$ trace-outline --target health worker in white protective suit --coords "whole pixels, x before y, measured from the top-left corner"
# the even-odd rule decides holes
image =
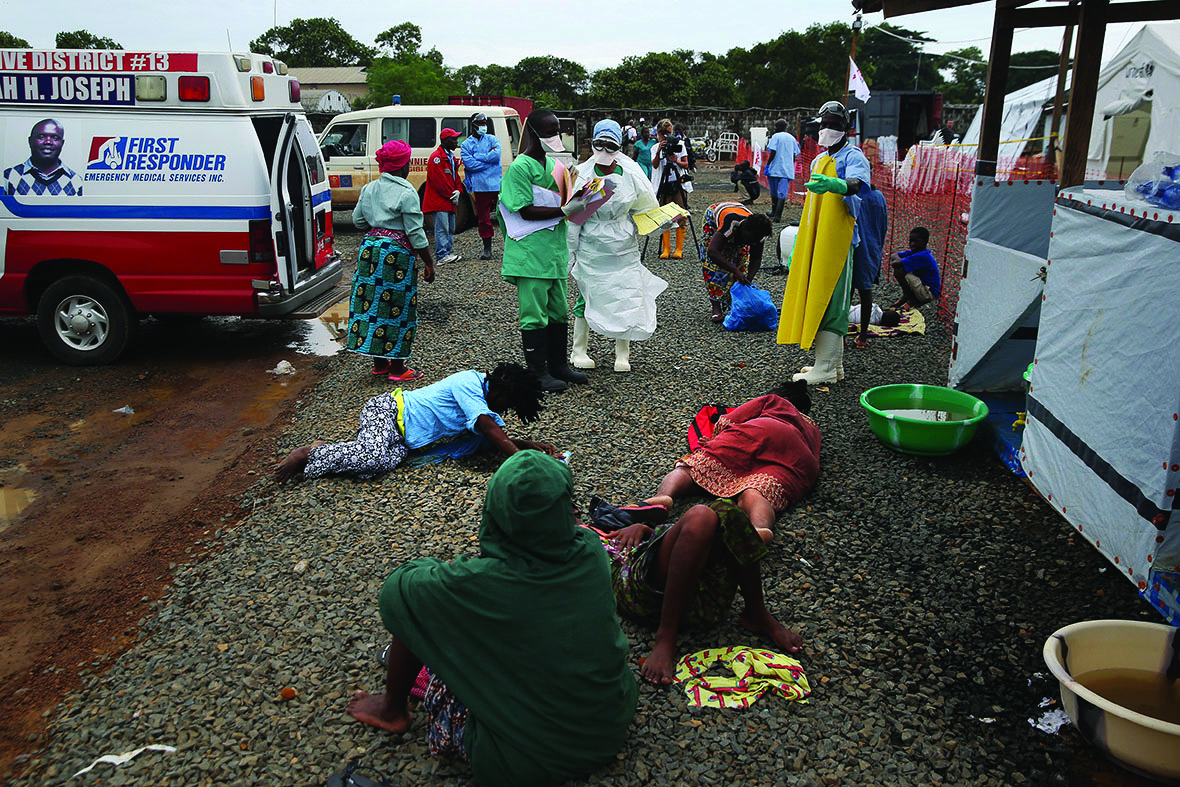
[[[579,294],[574,310],[572,365],[582,369],[592,369],[596,365],[587,353],[590,328],[602,336],[615,339],[615,372],[630,372],[630,341],[650,338],[656,327],[656,297],[668,287],[667,282],[648,271],[641,263],[637,227],[631,216],[659,207],[649,178],[633,160],[621,154],[622,130],[617,122],[607,119],[595,124],[591,158],[576,167],[575,191],[596,177],[601,178],[613,193],[580,227],[571,220],[568,227],[570,266]]]

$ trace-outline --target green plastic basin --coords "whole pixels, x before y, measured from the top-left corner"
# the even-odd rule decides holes
[[[887,446],[901,452],[922,455],[945,455],[954,452],[971,440],[979,423],[988,415],[988,408],[981,400],[969,394],[944,387],[912,384],[893,384],[872,388],[862,394],[860,400],[867,413],[871,431]]]

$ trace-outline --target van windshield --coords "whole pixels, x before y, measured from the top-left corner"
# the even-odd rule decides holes
[[[332,126],[323,137],[322,148],[331,156],[362,156],[366,155],[368,126],[365,122],[361,124],[341,124]]]

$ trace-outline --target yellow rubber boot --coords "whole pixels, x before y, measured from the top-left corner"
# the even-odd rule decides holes
[[[658,259],[669,259],[671,241],[670,238],[670,231],[662,234],[661,239],[661,251]]]
[[[685,228],[676,228],[676,242],[675,249],[671,256],[674,259],[682,259],[685,237]]]

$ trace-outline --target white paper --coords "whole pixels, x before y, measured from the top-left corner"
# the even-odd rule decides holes
[[[520,240],[535,232],[546,229],[554,229],[565,217],[536,221],[526,220],[521,217],[519,212],[508,211],[501,201],[498,208],[504,221],[506,234],[514,240]],[[533,205],[539,207],[559,207],[561,203],[561,197],[557,192],[533,185]]]
[[[89,766],[73,774],[71,778],[79,776],[88,772],[94,768],[99,764],[106,763],[119,766],[129,761],[145,751],[150,750],[161,751],[167,753],[172,753],[176,751],[175,747],[165,745],[153,744],[139,748],[135,750],[117,755],[105,755],[98,758]]]

